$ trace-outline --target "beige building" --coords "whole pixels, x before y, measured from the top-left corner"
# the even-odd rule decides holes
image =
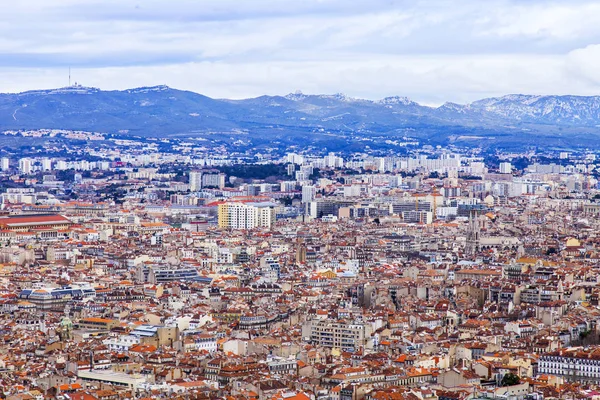
[[[365,324],[340,321],[319,320],[321,321],[311,321],[303,327],[303,337],[305,333],[310,338],[309,341],[315,345],[329,348],[348,349],[355,349],[365,346],[367,341],[371,334],[371,327]]]

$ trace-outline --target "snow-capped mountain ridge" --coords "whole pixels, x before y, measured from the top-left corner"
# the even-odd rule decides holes
[[[285,98],[292,101],[301,101],[305,100],[308,96],[304,94],[300,91],[296,91],[295,93],[291,93],[284,96],[284,98]]]
[[[127,131],[133,134],[160,136],[195,134],[206,132],[254,131],[261,134],[264,141],[275,132],[303,132],[305,139],[321,132],[356,133],[391,137],[406,131],[416,135],[420,132],[433,140],[441,140],[446,137],[475,137],[486,131],[504,134],[510,126],[509,135],[532,135],[536,132],[560,131],[560,137],[568,137],[569,132],[578,135],[598,132],[600,121],[600,96],[549,96],[514,94],[483,99],[465,105],[449,102],[437,107],[428,107],[403,96],[392,96],[379,100],[365,100],[338,93],[330,95],[305,94],[300,91],[283,96],[265,96],[239,100],[215,99],[199,94],[159,85],[119,91],[108,91],[80,86],[0,95],[0,126],[7,130],[32,129],[64,129],[109,132]]]
[[[508,95],[506,96],[479,100],[469,104],[470,109],[486,112],[519,121],[546,123],[572,123],[577,124],[587,121],[591,123],[597,123],[600,119],[600,96],[573,96],[569,95],[557,96],[548,95],[544,96],[534,95]]]
[[[126,92],[131,93],[143,93],[158,92],[162,92],[167,91],[171,89],[169,86],[163,85],[156,85],[158,86],[143,87],[135,88],[126,90]]]
[[[404,96],[392,96],[390,97],[386,97],[382,99],[376,101],[374,102],[378,104],[393,105],[419,105],[418,103],[413,101],[409,98]]]
[[[100,89],[93,87],[89,87],[78,85],[73,85],[65,87],[53,89],[48,89],[34,90],[23,92],[16,94],[19,96],[27,96],[38,95],[42,96],[47,95],[70,94],[91,94],[96,93],[101,91]]]

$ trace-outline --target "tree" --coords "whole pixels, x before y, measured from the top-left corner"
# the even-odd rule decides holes
[[[291,206],[293,203],[293,199],[291,197],[287,196],[279,199],[280,202],[285,206]]]
[[[507,373],[509,374],[504,375],[503,380],[502,378],[501,385],[504,386],[511,386],[518,385],[520,382],[520,377],[515,374],[511,373]]]
[[[318,168],[313,168],[313,172],[309,177],[310,180],[314,180],[319,179],[320,175],[320,169]]]

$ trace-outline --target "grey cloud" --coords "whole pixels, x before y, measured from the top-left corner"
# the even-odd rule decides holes
[[[30,0],[9,5],[0,16],[0,90],[21,90],[62,83],[63,68],[70,66],[77,67],[84,83],[111,88],[120,88],[164,83],[218,97],[239,97],[284,93],[298,89],[315,92],[344,92],[359,97],[376,98],[397,94],[408,95],[425,102],[466,101],[487,95],[511,92],[552,92],[588,94],[598,90],[598,75],[587,63],[599,61],[595,45],[600,43],[600,13],[590,12],[600,6],[590,1],[571,1],[565,13],[564,2],[501,0],[479,1],[310,0],[302,1],[278,0],[106,0],[98,3],[85,0]]]

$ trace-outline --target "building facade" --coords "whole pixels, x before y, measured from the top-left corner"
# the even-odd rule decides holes
[[[260,227],[271,228],[275,222],[276,217],[275,210],[275,205],[271,203],[251,203],[229,202],[218,205],[218,221],[219,227],[234,229],[252,229]]]

